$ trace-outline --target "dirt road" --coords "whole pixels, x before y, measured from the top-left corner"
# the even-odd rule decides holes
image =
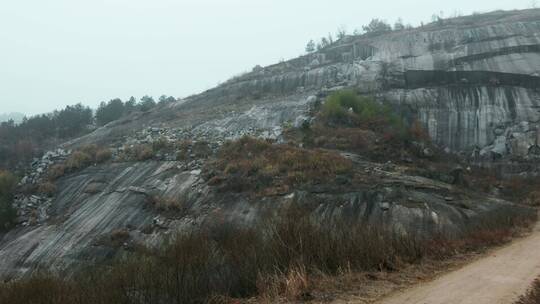
[[[442,276],[431,282],[425,283],[403,291],[395,293],[376,303],[381,304],[496,304],[511,304],[530,287],[535,278],[540,277],[540,225],[537,225],[533,233],[525,238],[516,241],[501,249],[494,251],[490,255],[464,267]]]

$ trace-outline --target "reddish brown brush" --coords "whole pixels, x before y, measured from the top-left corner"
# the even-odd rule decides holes
[[[540,304],[540,279],[537,279],[529,290],[526,295],[520,297],[520,299],[514,304]]]

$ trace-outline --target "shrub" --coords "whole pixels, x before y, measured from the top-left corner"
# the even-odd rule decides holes
[[[38,192],[41,194],[46,195],[50,197],[54,196],[55,192],[56,194],[57,189],[54,183],[50,182],[43,182],[45,183],[41,183],[38,187]]]
[[[105,235],[98,240],[97,245],[107,246],[108,247],[115,248],[119,248],[123,246],[130,238],[129,230],[125,229],[116,229],[112,231],[107,235]]]
[[[69,293],[73,291],[69,283],[63,279],[49,274],[41,273],[34,275],[28,279],[21,281],[12,282],[8,284],[0,284],[0,303],[11,303],[15,304],[32,303],[75,303]]]
[[[77,150],[72,153],[64,163],[56,164],[51,166],[47,171],[47,177],[49,181],[53,181],[63,176],[69,171],[74,171],[83,169],[89,166],[94,163],[101,163],[105,162],[110,159],[111,159],[112,155],[110,149],[106,148],[99,147],[93,144],[84,146]]]
[[[15,225],[17,215],[16,211],[13,207],[12,204],[14,192],[17,182],[16,177],[12,174],[6,171],[0,171],[0,232],[6,231]]]
[[[177,160],[182,161],[188,160],[192,156],[199,158],[207,158],[213,154],[213,151],[209,143],[205,141],[191,142],[193,141],[180,141],[176,144],[177,154]]]
[[[540,207],[540,191],[536,190],[538,191],[533,191],[530,193],[528,195],[524,201],[525,204],[531,206],[536,207]]]
[[[475,168],[466,174],[467,182],[486,192],[492,191],[495,187],[500,189],[500,193],[502,198],[518,204],[528,205],[533,207],[540,206],[540,192],[538,188],[540,184],[540,177],[514,176],[510,178],[504,178],[496,168]]]
[[[176,159],[179,161],[184,161],[189,159],[190,157],[190,152],[191,146],[194,144],[190,141],[188,140],[184,140],[176,143],[176,147],[177,151]]]
[[[372,149],[377,140],[377,136],[373,131],[354,128],[327,128],[316,126],[313,130],[312,138],[308,142],[304,141],[308,146],[321,147],[321,148],[342,150],[351,151],[366,151]]]
[[[85,161],[85,164],[88,165],[91,163],[102,163],[109,160],[112,156],[112,152],[108,148],[100,147],[94,144],[90,144],[82,147],[75,152],[79,152],[85,154],[85,155],[88,160],[89,161]]]
[[[152,148],[154,153],[156,153],[163,150],[167,150],[171,148],[172,148],[173,145],[165,138],[164,137],[160,137],[160,138],[152,143]]]
[[[408,109],[398,106],[394,110],[370,97],[361,96],[351,90],[336,91],[328,97],[309,128],[299,128],[287,131],[286,136],[293,141],[301,142],[307,147],[318,147],[342,150],[359,153],[375,161],[402,160],[410,157],[423,158],[428,158],[426,151],[438,151],[437,147],[431,144],[429,135],[418,120],[414,120]],[[433,158],[434,154],[428,157]]]
[[[61,177],[65,174],[67,167],[66,169],[66,165],[62,164],[55,164],[49,168],[47,172],[48,178],[48,179],[53,181]]]
[[[137,145],[129,146],[125,146],[122,152],[120,153],[119,158],[122,161],[143,161],[151,159],[154,157],[154,151],[151,145],[145,144],[139,144]]]
[[[540,202],[538,199],[538,188],[540,184],[540,178],[536,177],[513,177],[506,180],[501,180],[500,183],[502,186],[502,194],[509,199],[522,204],[527,204],[533,206],[538,205]]]
[[[472,228],[456,239],[439,238],[437,243],[413,233],[402,235],[381,227],[371,226],[355,221],[322,221],[315,218],[305,210],[294,207],[250,229],[221,224],[217,228],[200,231],[189,231],[171,238],[159,248],[142,250],[123,257],[105,266],[85,269],[69,278],[61,278],[50,275],[38,275],[29,279],[7,283],[0,283],[0,302],[13,304],[32,303],[92,304],[97,303],[206,303],[231,297],[250,297],[258,294],[263,297],[284,297],[291,302],[310,298],[310,277],[315,274],[337,275],[344,270],[365,271],[397,270],[409,263],[415,263],[426,257],[444,257],[435,245],[451,245],[451,251],[442,253],[451,255],[484,245],[476,242],[483,242],[482,238],[471,237]],[[102,241],[115,246],[122,246],[129,238],[129,233],[122,229],[113,232]],[[489,223],[500,223],[501,217],[495,214],[485,214]],[[518,224],[520,214],[510,213],[512,220],[504,222]],[[504,225],[496,228],[507,229],[512,228]],[[495,226],[482,226],[486,229]],[[481,232],[477,226],[475,232]],[[526,304],[535,302],[521,302]]]
[[[409,129],[409,133],[412,138],[416,140],[427,141],[430,139],[429,135],[422,125],[418,120],[414,120]]]
[[[308,150],[286,145],[279,145],[263,140],[247,137],[243,137],[237,141],[226,143],[219,152],[218,159],[205,168],[206,175],[213,185],[223,183],[222,190],[228,190],[236,192],[249,191],[262,191],[269,195],[281,190],[286,191],[289,187],[316,184],[333,184],[338,175],[349,176],[353,174],[351,161],[335,153],[319,150]]]
[[[322,108],[320,118],[332,127],[340,126],[351,127],[359,127],[383,133],[389,133],[399,138],[404,138],[408,134],[407,126],[404,120],[392,110],[389,106],[378,103],[374,98],[370,97],[361,96],[350,90],[342,90],[334,93],[328,97]]]
[[[196,157],[202,158],[206,158],[210,156],[212,154],[212,150],[208,142],[204,141],[198,141],[200,142],[195,142],[192,147],[192,150]]]
[[[96,151],[95,158],[96,163],[102,163],[107,161],[111,159],[112,155],[112,153],[110,149],[105,148],[101,148]]]
[[[92,163],[92,156],[82,151],[74,151],[69,157],[66,161],[66,167],[70,170],[79,170],[84,168],[88,166]]]
[[[181,198],[175,198],[163,196],[154,195],[149,197],[148,202],[155,208],[161,211],[163,211],[180,210],[184,205],[184,200]]]
[[[260,298],[265,300],[262,302],[270,303],[274,300],[283,297],[288,301],[295,302],[299,300],[311,300],[310,288],[311,290],[309,275],[305,268],[301,266],[293,267],[287,271],[287,273],[263,276],[259,276],[257,283],[257,292]]]
[[[103,183],[99,182],[92,182],[88,184],[84,190],[84,193],[91,194],[96,194],[102,192],[105,187],[105,186]]]
[[[151,146],[147,145],[138,145],[134,147],[135,160],[139,161],[143,161],[151,159],[154,155],[154,151]]]
[[[540,303],[540,279],[536,279],[538,280],[535,280],[532,286],[529,290],[526,295],[521,296],[517,302],[514,304],[536,304]]]
[[[90,144],[88,145],[82,146],[78,151],[82,152],[94,158],[94,157],[99,149],[99,147],[95,144]]]

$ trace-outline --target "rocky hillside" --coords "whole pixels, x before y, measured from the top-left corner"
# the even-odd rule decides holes
[[[375,94],[390,103],[406,105],[419,116],[432,138],[442,146],[453,151],[477,152],[482,155],[494,153],[500,156],[511,154],[524,157],[538,150],[536,135],[540,80],[539,9],[526,11],[498,12],[446,20],[419,28],[388,33],[357,36],[349,36],[318,52],[264,68],[257,67],[250,73],[231,79],[219,87],[189,98],[169,109],[163,109],[145,117],[135,117],[105,128],[82,140],[86,142],[112,139],[110,135],[121,136],[142,124],[155,126],[179,127],[198,135],[207,136],[229,137],[244,133],[263,130],[274,133],[286,122],[299,123],[315,95],[345,87],[354,87],[368,94]]]
[[[527,173],[534,173],[536,158],[540,153],[538,138],[540,87],[540,10],[527,10],[462,17],[414,29],[359,36],[349,36],[318,52],[264,68],[260,67],[201,94],[145,112],[139,112],[108,124],[36,160],[21,183],[15,204],[19,214],[18,227],[0,236],[0,277],[18,277],[41,267],[62,270],[106,259],[121,251],[128,251],[139,245],[152,245],[178,230],[229,223],[250,224],[285,205],[296,204],[305,206],[322,219],[346,217],[392,227],[405,233],[415,231],[427,234],[443,231],[456,234],[487,214],[499,212],[522,212],[527,211],[498,198],[495,191],[488,195],[462,183],[460,176],[471,169],[456,166],[439,170],[435,162],[426,162],[435,167],[428,173],[417,170],[423,164],[408,156],[374,160],[357,151],[332,149],[332,158],[314,155],[315,164],[307,164],[305,168],[319,167],[321,159],[347,163],[347,174],[330,171],[331,182],[308,176],[309,182],[274,185],[259,193],[221,187],[213,177],[227,179],[230,169],[211,167],[224,143],[247,135],[274,140],[278,143],[293,142],[286,131],[315,123],[318,107],[331,92],[350,88],[400,110],[408,119],[419,121],[436,145],[432,148],[422,146],[420,156],[429,159],[436,153],[459,153],[472,163],[497,161]],[[77,150],[92,144],[111,149],[111,155],[102,161],[95,157],[85,167],[68,163]],[[21,191],[44,184],[58,165],[67,166],[52,182],[55,191]],[[297,148],[281,148],[285,155],[308,155],[310,150],[297,143]],[[511,166],[516,158],[528,165],[524,166]],[[367,136],[378,143],[380,138],[376,134]],[[144,147],[153,147],[151,154]],[[287,167],[278,162],[273,165]]]

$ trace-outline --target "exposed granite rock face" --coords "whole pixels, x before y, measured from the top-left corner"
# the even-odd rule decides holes
[[[142,163],[116,163],[87,168],[81,172],[64,177],[58,182],[59,192],[49,210],[50,220],[37,226],[19,227],[0,237],[0,278],[4,279],[21,277],[43,267],[52,271],[68,271],[113,257],[119,250],[131,250],[136,244],[155,245],[169,235],[197,227],[220,227],[225,224],[249,225],[292,204],[304,206],[323,221],[334,219],[351,219],[357,221],[389,226],[403,233],[431,234],[440,231],[459,233],[468,222],[472,222],[490,212],[529,212],[524,208],[518,208],[507,202],[464,191],[449,184],[421,177],[408,175],[383,164],[360,162],[357,169],[367,172],[378,181],[357,184],[346,191],[327,189],[323,185],[300,190],[295,190],[283,195],[253,198],[250,194],[217,192],[202,179],[199,170],[183,171],[181,162],[146,162]],[[176,204],[174,212],[158,212],[154,205],[157,197]],[[107,243],[117,235],[122,235],[121,243],[115,245]]]
[[[425,124],[432,138],[442,146],[457,152],[464,151],[473,158],[498,158],[508,154],[537,159],[540,155],[538,128],[540,121],[540,10],[510,11],[448,20],[443,26],[432,24],[422,28],[369,36],[347,37],[330,47],[319,52],[264,68],[258,67],[250,73],[233,79],[209,91],[142,113],[137,113],[104,126],[87,135],[65,144],[67,150],[90,142],[120,148],[125,144],[150,143],[161,135],[172,141],[185,139],[210,142],[213,149],[225,141],[247,134],[280,140],[282,128],[288,125],[300,126],[312,116],[312,107],[330,92],[341,88],[354,87],[368,94],[375,94],[386,102],[407,107]],[[307,205],[321,217],[349,217],[389,225],[403,231],[419,230],[428,233],[441,229],[457,232],[466,223],[486,213],[507,208],[510,203],[460,191],[449,184],[382,169],[380,164],[365,164],[367,174],[380,174],[378,182],[352,188],[347,191],[333,192],[319,189],[297,190],[282,196],[266,197],[253,203],[247,196],[215,193],[199,176],[201,163],[188,164],[165,157],[163,162],[127,163],[93,167],[60,179],[56,199],[46,203],[48,219],[36,226],[20,227],[0,237],[0,277],[20,276],[42,265],[60,270],[106,258],[117,251],[99,241],[118,230],[127,231],[129,236],[120,246],[128,251],[132,243],[154,244],[172,231],[193,226],[217,224],[227,221],[249,224],[268,212],[272,212],[292,202]],[[180,210],[176,216],[164,217],[151,208],[150,203],[155,195],[180,201]],[[513,170],[528,170],[527,165],[517,164]]]
[[[157,234],[144,235],[142,231],[153,231],[153,220],[156,216],[149,205],[149,196],[155,193],[166,193],[183,190],[193,184],[196,177],[189,172],[180,173],[174,162],[150,162],[133,164],[129,163],[109,165],[101,167],[91,167],[78,174],[63,178],[58,182],[59,192],[49,211],[50,218],[48,222],[38,226],[16,228],[0,238],[0,274],[4,277],[18,276],[40,267],[46,267],[55,270],[67,269],[93,262],[114,254],[115,249],[97,245],[99,239],[108,236],[116,230],[127,229],[132,240],[144,238],[150,239]]]
[[[377,94],[391,102],[409,105],[415,110],[436,141],[454,151],[471,150],[476,147],[483,148],[495,143],[497,128],[509,129],[528,122],[534,130],[539,120],[540,80],[540,10],[512,12],[498,12],[485,15],[465,17],[446,21],[446,25],[438,26],[433,24],[422,28],[389,33],[377,36],[347,37],[331,48],[242,76],[208,93],[226,96],[249,96],[253,94],[281,95],[302,92],[327,90],[336,87],[356,87],[370,94]],[[516,145],[523,146],[534,144],[535,135],[523,134],[517,138],[525,137]],[[526,147],[506,151],[523,156],[527,156]],[[512,145],[517,139],[506,134],[507,144]]]
[[[274,65],[255,69],[250,73],[234,78],[215,88],[160,109],[115,122],[76,142],[109,141],[120,138],[133,130],[155,125],[193,129],[200,133],[217,133],[218,137],[230,137],[234,134],[242,134],[246,124],[251,124],[261,132],[267,131],[275,135],[278,128],[309,112],[307,99],[339,88],[354,87],[368,94],[375,94],[390,103],[410,106],[427,128],[432,138],[442,146],[454,151],[471,153],[476,149],[487,149],[495,154],[506,153],[527,157],[529,148],[536,144],[540,99],[540,10],[500,12],[445,20],[443,24],[432,24],[419,28],[376,35],[349,36],[318,52]],[[505,136],[507,149],[491,149],[499,136]],[[527,132],[516,132],[524,122],[531,126]]]

